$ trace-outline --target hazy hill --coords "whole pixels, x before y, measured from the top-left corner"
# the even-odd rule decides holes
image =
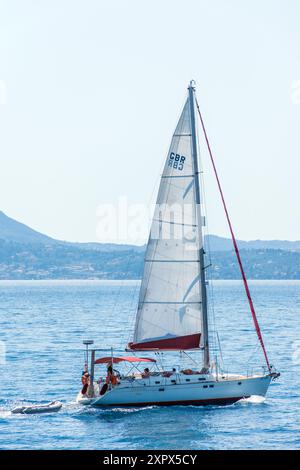
[[[26,225],[15,220],[6,215],[4,212],[0,211],[0,240],[3,240],[7,242],[12,242],[28,244],[56,244],[71,245],[83,249],[89,250],[110,251],[115,251],[113,252],[135,249],[138,251],[143,251],[144,247],[140,247],[132,245],[127,245],[107,243],[95,243],[97,242],[80,243],[68,242],[54,239],[35,230]]]
[[[0,212],[0,279],[139,279],[142,275],[145,246],[124,245],[93,243],[75,243],[59,241],[42,234]],[[256,240],[247,242],[243,241],[238,242],[247,275],[251,279],[300,279],[300,242],[281,241],[277,240],[269,241]],[[212,265],[209,269],[211,277],[217,279],[239,279],[240,275],[230,239],[210,235],[206,240],[206,246],[210,245],[211,259]]]
[[[275,249],[296,251],[300,251],[300,241],[274,240],[256,240],[248,241],[238,240],[238,245],[240,249],[250,250],[253,249],[257,250],[266,249]],[[225,251],[232,250],[233,248],[231,239],[227,238],[220,237],[215,235],[209,235],[208,239],[211,251]]]
[[[7,241],[22,243],[37,243],[50,244],[55,243],[57,241],[32,229],[26,225],[15,220],[9,217],[0,210],[0,239]]]
[[[0,210],[0,239],[11,242],[35,244],[33,243],[51,244],[55,243],[72,245],[78,247],[88,250],[113,251],[135,250],[140,251],[144,250],[144,246],[127,245],[107,243],[106,244],[93,242],[87,243],[75,243],[56,240],[37,231],[9,217]],[[300,241],[272,240],[267,241],[263,240],[246,241],[238,240],[240,249],[278,249],[285,250],[300,251]],[[228,251],[232,250],[232,243],[231,239],[209,234],[208,240],[211,251]]]

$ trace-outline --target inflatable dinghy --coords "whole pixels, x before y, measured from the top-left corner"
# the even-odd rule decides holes
[[[47,413],[56,412],[60,410],[62,406],[62,403],[58,401],[54,401],[43,405],[33,405],[23,406],[17,407],[11,410],[12,413],[17,414],[26,414],[43,413]]]

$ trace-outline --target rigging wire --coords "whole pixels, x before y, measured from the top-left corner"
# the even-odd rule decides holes
[[[254,356],[255,356],[257,351],[259,347],[259,343],[258,339],[256,343],[253,348],[253,349],[250,353],[248,358],[245,363],[247,366],[251,361]]]
[[[209,302],[208,301],[209,311],[209,319],[212,325],[210,339],[211,348],[214,352],[214,356],[218,356],[218,350],[221,356],[220,344],[216,324],[215,312],[214,293],[214,289],[212,281],[212,274],[211,269],[207,270],[206,278],[208,282]],[[200,158],[201,155],[199,141],[199,135],[197,141],[198,152],[200,165],[200,181],[202,197],[202,202],[204,210],[205,221],[203,233],[204,233],[205,249],[205,256],[208,261],[208,267],[212,266],[211,248],[209,234],[209,229],[207,213],[207,207],[206,201],[207,201],[205,184],[204,177],[204,162],[202,158]],[[198,136],[199,134],[198,130],[196,125],[197,132]]]
[[[209,232],[208,227],[207,209],[206,198],[206,194],[203,173],[204,172],[202,159],[200,159],[201,170],[200,173],[200,180],[202,192],[202,198],[204,209],[205,220],[204,231],[203,229],[205,243],[207,246],[207,251],[205,248],[205,255],[208,260],[210,267],[212,264],[211,254],[210,241],[208,235]],[[210,298],[209,307],[210,318],[212,325],[212,334],[210,340],[212,347],[215,351],[217,350],[215,337],[216,325],[215,318],[214,299],[214,295],[212,282],[211,270],[207,270],[206,278],[208,282],[209,292],[209,300]],[[199,143],[198,146],[198,153],[200,157]]]
[[[216,331],[216,334],[218,343],[218,347],[220,356],[221,364],[220,363],[221,367],[221,371],[224,371],[225,369],[225,364],[224,362],[222,350],[219,336],[218,331]]]
[[[245,274],[239,251],[238,247],[232,226],[227,207],[222,189],[218,175],[210,144],[208,138],[205,126],[203,120],[199,105],[196,98],[196,104],[203,132],[208,150],[216,179],[221,198],[227,221],[231,235],[234,248],[240,270],[244,285],[245,290],[253,320],[257,335],[263,351],[265,359],[269,371],[270,373],[271,369],[261,333],[253,303],[248,284]]]
[[[195,365],[198,365],[198,362],[194,359],[184,350],[182,351],[184,355],[190,359]]]

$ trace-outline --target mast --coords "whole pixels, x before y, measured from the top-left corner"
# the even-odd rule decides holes
[[[200,183],[199,178],[198,155],[196,131],[195,114],[194,106],[195,100],[194,96],[195,88],[193,85],[194,81],[191,81],[189,87],[188,86],[189,96],[192,142],[192,155],[194,167],[195,179],[195,193],[198,227],[201,232],[201,239],[202,237],[202,223],[201,206]],[[204,353],[204,368],[210,368],[209,349],[208,324],[207,301],[207,297],[205,277],[204,257],[204,253],[203,242],[199,252],[200,276],[201,290],[202,312],[203,333]]]

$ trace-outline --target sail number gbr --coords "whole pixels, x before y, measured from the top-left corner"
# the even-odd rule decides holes
[[[168,166],[178,170],[183,170],[185,159],[186,161],[186,157],[182,156],[183,155],[176,154],[173,152],[171,152],[169,158],[168,162]]]

